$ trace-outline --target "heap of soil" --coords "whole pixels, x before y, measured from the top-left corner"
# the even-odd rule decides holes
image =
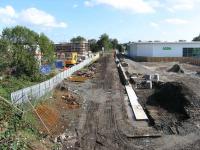
[[[167,110],[168,112],[175,113],[183,114],[185,117],[189,117],[189,115],[186,110],[187,110],[187,106],[188,108],[194,100],[194,93],[189,89],[182,83],[172,82],[166,82],[168,83],[161,84],[159,88],[158,86],[154,94],[149,97],[147,103],[149,105],[159,106]]]
[[[200,71],[197,71],[196,74],[198,76],[200,76]]]
[[[184,73],[183,69],[177,64],[176,64],[172,66],[173,67],[169,69],[168,72],[180,73]]]

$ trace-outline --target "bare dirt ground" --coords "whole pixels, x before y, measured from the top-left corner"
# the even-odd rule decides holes
[[[200,149],[200,123],[199,108],[197,105],[194,110],[187,106],[190,116],[188,119],[185,115],[178,112],[169,112],[169,110],[159,105],[152,105],[147,103],[152,103],[151,99],[159,95],[154,95],[156,89],[146,90],[135,89],[140,102],[146,111],[150,120],[148,121],[135,121],[123,85],[121,84],[117,68],[112,55],[107,55],[102,57],[95,63],[96,73],[94,78],[78,83],[65,80],[64,84],[69,91],[77,95],[76,101],[78,101],[80,107],[73,109],[66,108],[62,111],[61,116],[65,123],[65,128],[60,136],[65,138],[58,139],[62,146],[62,149],[96,150],[115,150],[156,149]],[[176,74],[167,72],[167,76],[165,70],[171,67],[166,64],[166,66],[158,64],[160,67],[146,63],[137,63],[127,59],[125,61],[130,65],[126,70],[132,73],[148,74],[160,73],[162,80],[169,81],[176,81],[183,78],[185,82],[190,81],[194,74]],[[59,100],[66,92],[59,93],[58,91],[55,98]],[[198,83],[199,78],[195,78],[193,87],[199,86]],[[198,97],[198,89],[194,89],[193,91]],[[196,67],[194,67],[188,72],[195,72]],[[63,105],[58,107],[64,108],[64,104]],[[190,66],[184,68],[188,69]]]
[[[73,137],[78,140],[74,144],[67,139],[63,143],[63,149],[80,149],[89,150],[96,149],[115,150],[122,149],[120,150],[129,149],[131,150],[136,149],[153,149],[155,143],[150,144],[154,138],[137,138],[142,135],[157,134],[158,132],[153,128],[148,126],[148,122],[143,122],[145,121],[135,123],[131,122],[127,112],[128,108],[129,107],[125,101],[124,97],[126,96],[125,93],[124,88],[120,81],[119,76],[116,65],[112,56],[108,55],[101,58],[96,64],[97,72],[94,79],[88,80],[83,83],[65,82],[70,90],[77,93],[83,97],[84,101],[82,106],[84,110],[82,111],[79,119],[79,123],[74,126],[76,133],[77,134]],[[74,130],[70,130],[71,132]]]
[[[117,73],[117,69],[113,59],[111,56],[105,56],[99,60],[98,67],[98,73],[96,74],[96,78],[90,81],[86,82],[82,84],[74,84],[70,83],[70,87],[75,90],[83,96],[86,101],[85,111],[82,114],[78,128],[78,141],[79,149],[83,149],[87,150],[94,149],[134,149],[135,146],[131,143],[124,133],[120,130],[120,126],[121,128],[123,123],[125,128],[127,122],[121,122],[126,114],[124,111],[123,96],[123,88],[121,84]]]
[[[162,137],[153,141],[156,142],[156,140],[158,145],[163,142],[162,146],[155,147],[152,149],[200,149],[200,136],[199,138],[200,130],[200,91],[199,93],[200,85],[200,77],[195,73],[199,71],[200,67],[187,64],[180,64],[177,62],[166,63],[162,62],[142,62],[138,63],[131,60],[125,57],[124,61],[129,64],[127,68],[126,66],[126,71],[130,74],[139,74],[142,76],[146,74],[159,74],[162,81],[159,85],[153,85],[154,89],[139,89],[133,86],[140,101],[149,116],[150,120],[150,125],[157,130],[163,133]],[[168,71],[174,64],[178,64],[185,73],[180,73],[168,72]]]

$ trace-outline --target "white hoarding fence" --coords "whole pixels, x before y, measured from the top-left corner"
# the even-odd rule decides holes
[[[73,73],[88,65],[94,61],[95,61],[99,58],[99,54],[97,54],[92,57],[91,57],[76,65],[58,74],[52,78],[48,80],[33,86],[29,87],[16,91],[12,93],[11,94],[11,100],[13,104],[20,104],[29,100],[34,99],[38,99],[45,95],[46,94],[54,89],[58,84],[62,82],[64,78],[70,77]]]

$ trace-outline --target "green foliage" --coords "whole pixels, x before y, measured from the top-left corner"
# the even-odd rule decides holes
[[[8,150],[6,149],[16,150],[27,149],[28,141],[34,139],[33,140],[37,139],[35,138],[40,136],[36,128],[36,124],[39,122],[36,123],[36,119],[31,111],[25,113],[25,115],[20,112],[17,112],[12,106],[7,103],[6,103],[0,99],[0,125],[3,130],[0,131],[0,139],[1,143],[0,145],[0,149],[3,149]]]
[[[49,64],[53,63],[54,59],[55,61],[54,49],[54,45],[52,41],[50,41],[48,37],[42,33],[40,34],[39,43],[40,47],[42,54],[43,52],[43,57],[44,57],[43,61],[45,61]]]
[[[48,37],[43,34],[39,34],[25,27],[19,26],[17,26],[13,28],[5,28],[2,32],[2,36],[0,40],[0,53],[2,57],[0,59],[0,72],[5,72],[8,67],[16,77],[19,77],[26,76],[30,77],[31,81],[39,81],[41,77],[40,73],[39,72],[39,64],[36,59],[35,56],[36,50],[39,48],[43,54],[43,60],[47,63],[51,64],[54,60],[54,47],[53,42],[48,39]]]
[[[17,26],[13,28],[5,28],[2,32],[2,39],[4,39],[8,41],[12,44],[17,45],[21,45],[26,47],[26,49],[32,52],[36,49],[38,43],[39,35],[35,32],[25,27],[19,26]]]
[[[200,35],[196,37],[192,40],[195,41],[200,41]]]
[[[2,39],[8,41],[10,46],[12,47],[11,52],[12,50],[12,60],[11,64],[13,69],[15,70],[14,75],[19,76],[23,75],[24,74],[28,76],[34,76],[39,73],[38,65],[37,61],[34,57],[36,48],[37,48],[38,42],[39,37],[37,33],[28,29],[29,28],[18,26],[17,26],[13,28],[7,28],[2,31]]]
[[[89,44],[90,44],[90,48],[92,52],[96,52],[101,51],[104,46],[104,50],[107,51],[113,49],[119,49],[117,50],[122,51],[123,48],[121,44],[120,45],[117,39],[110,39],[108,35],[108,34],[105,33],[101,35],[98,41],[94,39],[92,39],[88,40]]]
[[[22,144],[19,140],[15,140],[14,134],[16,133],[16,130],[20,123],[20,119],[15,113],[12,107],[0,99],[0,114],[5,118],[0,118],[0,122],[1,126],[4,130],[0,132],[0,141],[2,141],[4,142],[1,142],[0,149],[8,149],[8,148],[12,149],[16,149],[23,148]]]
[[[30,124],[25,121],[22,117],[22,114],[17,114],[17,113],[13,111],[13,112],[9,119],[8,125],[4,132],[1,132],[0,135],[0,140],[3,141],[0,146],[0,149],[4,149],[21,150],[25,149],[24,150],[28,148],[27,146],[28,144],[26,138],[28,138],[23,136],[26,135],[27,137],[27,134],[37,135],[38,134],[36,129],[32,130],[33,129],[29,126]],[[23,135],[20,135],[19,132],[23,132]]]
[[[37,83],[38,82],[32,82],[26,79],[30,79],[26,76],[22,76],[21,78],[9,77],[6,78],[2,80],[0,80],[0,95],[5,98],[8,99],[10,99],[10,93],[11,93],[17,90],[30,86]]]
[[[112,44],[112,48],[114,49],[118,48],[118,44],[119,46],[118,41],[117,39],[112,39],[110,40]]]
[[[109,36],[105,33],[106,34],[102,34],[100,37],[100,38],[97,43],[101,50],[103,47],[105,51],[107,51],[111,49],[112,47],[112,43],[110,41]]]
[[[101,50],[98,45],[96,40],[95,39],[91,39],[89,40],[88,41],[90,46],[90,50],[93,52],[99,52],[97,51]]]
[[[77,36],[77,37],[72,38],[70,41],[74,43],[77,42],[82,42],[87,40],[85,38],[81,36]]]
[[[124,52],[127,46],[123,44],[118,44],[117,48],[119,51],[120,52]]]
[[[11,54],[12,53],[8,50],[10,49],[9,44],[7,40],[0,39],[0,73],[4,73],[2,72],[9,67],[10,67],[11,63],[10,59],[11,60],[12,59]]]

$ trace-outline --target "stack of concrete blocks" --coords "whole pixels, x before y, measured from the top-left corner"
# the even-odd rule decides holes
[[[146,86],[148,89],[152,89],[153,87],[152,81],[153,82],[158,82],[159,80],[159,74],[156,74],[152,75],[145,75],[146,85]]]

